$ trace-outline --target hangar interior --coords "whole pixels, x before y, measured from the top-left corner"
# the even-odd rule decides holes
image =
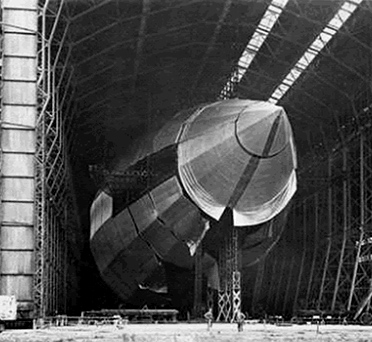
[[[372,145],[371,138],[372,2],[365,0],[265,0],[259,1],[219,0],[1,0],[1,163],[0,294],[17,296],[19,315],[26,317],[43,317],[61,313],[76,314],[83,310],[117,306],[120,302],[101,281],[89,250],[89,208],[99,184],[102,172],[118,150],[130,147],[134,139],[163,124],[179,111],[202,103],[235,97],[273,102],[285,108],[294,132],[298,161],[298,188],[285,230],[278,244],[264,260],[248,270],[242,270],[241,294],[243,310],[254,316],[263,312],[290,317],[300,310],[351,311],[355,317],[369,310],[372,291]],[[230,304],[223,308],[226,319],[230,317]],[[132,174],[121,175],[130,179]]]

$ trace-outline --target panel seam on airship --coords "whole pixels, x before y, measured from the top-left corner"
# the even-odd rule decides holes
[[[263,152],[261,156],[251,151],[244,146],[239,137],[238,132],[238,121],[240,117],[240,115],[250,106],[247,106],[238,113],[237,117],[234,121],[234,131],[237,142],[240,147],[248,154],[253,157],[255,157],[261,159],[269,159],[274,157],[278,155],[287,148],[287,147],[290,143],[290,141],[289,141],[285,144],[283,146],[280,150],[273,154],[267,155]],[[281,117],[281,113],[280,115],[277,117]]]
[[[159,215],[158,208],[157,210],[156,204],[150,191],[148,194],[149,197],[155,212],[156,212],[156,220],[163,226],[169,230],[169,231],[173,236],[176,240],[182,243],[185,242],[180,239],[179,238],[175,233],[172,228],[167,225],[166,223]]]
[[[252,157],[249,161],[237,183],[229,200],[226,206],[233,209],[243,194],[248,185],[251,181],[256,170],[258,166],[260,158]],[[266,155],[272,146],[275,138],[281,117],[281,115],[278,115],[273,124],[271,128],[263,150],[263,155]]]
[[[213,103],[204,106],[197,110],[183,123],[181,127],[178,135],[176,140],[176,144],[178,144],[185,133],[187,133],[187,128],[189,128],[191,123],[207,108],[215,106],[215,103]]]
[[[157,252],[155,248],[150,242],[146,240],[140,232],[136,222],[132,213],[129,206],[128,207],[128,212],[130,216],[136,230],[138,237],[147,244],[147,245],[154,254],[158,261],[161,261],[162,259],[158,252]]]

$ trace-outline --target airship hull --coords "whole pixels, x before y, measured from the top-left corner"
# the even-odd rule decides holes
[[[292,132],[283,108],[262,102],[243,100],[230,100],[203,106],[179,113],[160,130],[146,136],[131,150],[118,156],[111,170],[113,177],[108,178],[91,206],[91,249],[102,277],[123,300],[127,301],[143,288],[162,293],[167,292],[167,286],[172,284],[164,271],[164,265],[173,265],[177,268],[192,271],[196,247],[203,242],[205,247],[204,274],[217,290],[219,282],[216,250],[221,243],[218,223],[229,209],[232,213],[232,224],[243,230],[241,247],[242,265],[248,266],[256,262],[268,252],[279,238],[283,227],[283,215],[296,189],[296,159]],[[138,180],[120,178],[121,173],[125,174],[138,172]],[[134,186],[133,182],[139,186],[133,197],[125,197],[128,189]]]

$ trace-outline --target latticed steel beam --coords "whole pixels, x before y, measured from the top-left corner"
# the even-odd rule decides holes
[[[307,310],[310,306],[310,299],[312,287],[314,286],[315,281],[314,276],[315,278],[315,270],[318,252],[319,236],[319,211],[318,213],[319,207],[319,193],[317,193],[313,196],[314,206],[314,232],[315,234],[313,242],[312,260],[310,269],[308,285],[307,287],[305,301]]]
[[[202,281],[202,244],[199,244],[199,245],[196,250],[195,256],[194,269],[195,273],[194,284],[194,302],[193,309],[194,317],[196,318],[201,317],[202,311],[202,288],[203,290]]]
[[[83,43],[86,41],[95,37],[101,33],[105,32],[113,28],[113,27],[121,25],[133,20],[137,19],[141,19],[142,13],[127,17],[121,18],[107,25],[102,27],[88,35],[87,35],[80,39],[71,43],[74,47]],[[188,2],[179,2],[176,6],[172,6],[160,9],[161,10],[151,11],[151,15],[160,13],[168,11],[174,9],[183,8],[181,7],[189,6],[195,3],[199,3],[199,0],[193,0]],[[181,28],[191,26],[196,24],[194,23],[183,26],[180,26],[175,28],[168,31],[167,32],[177,31]],[[76,16],[70,19],[72,21],[76,21]],[[133,39],[129,40],[133,42]],[[159,34],[164,34],[163,32]],[[109,0],[107,1],[113,1]]]
[[[313,284],[308,286],[306,304],[306,308],[314,308],[309,293],[319,293],[317,306],[317,310],[346,310],[351,311],[359,309],[363,306],[367,307],[370,300],[368,296],[371,288],[372,270],[371,264],[372,256],[372,230],[366,220],[372,223],[372,212],[370,203],[372,203],[372,175],[372,149],[371,140],[364,137],[371,135],[371,125],[361,126],[359,132],[354,132],[349,136],[345,136],[344,145],[347,140],[348,147],[330,151],[328,163],[328,202],[327,206],[328,214],[328,233],[324,232],[318,224],[322,225],[323,220],[319,221],[317,209],[315,213],[315,227],[319,235],[315,240],[320,241],[324,235],[328,238],[328,242],[320,285],[318,283],[320,276]],[[313,253],[313,263],[317,259],[318,267],[323,248],[319,245],[318,252]],[[321,190],[320,195],[324,197],[325,192]],[[340,172],[340,164],[342,164],[342,172]],[[314,260],[316,254],[320,255]]]
[[[66,313],[67,295],[68,291],[66,281],[68,263],[73,262],[71,256],[67,256],[67,239],[78,232],[71,230],[72,226],[78,231],[76,200],[71,198],[75,196],[71,183],[69,168],[68,157],[66,150],[70,136],[66,136],[67,123],[71,121],[66,119],[64,115],[73,115],[73,113],[63,113],[67,93],[71,87],[72,73],[68,74],[67,84],[65,80],[68,58],[63,62],[62,51],[66,48],[69,24],[61,14],[65,4],[63,0],[53,3],[58,5],[53,12],[49,7],[50,2],[46,1],[40,4],[41,40],[40,39],[38,90],[41,109],[38,116],[37,125],[36,181],[37,215],[36,223],[37,231],[36,263],[37,267],[35,277],[35,317],[41,317],[59,312]],[[60,44],[55,54],[52,48],[56,41]],[[57,38],[57,32],[63,32],[62,37]],[[59,96],[63,88],[65,94]],[[68,57],[71,50],[68,50],[67,57]]]
[[[348,228],[349,230],[348,223],[349,225],[348,218],[349,220],[348,213],[348,184],[347,179],[345,176],[342,182],[342,213],[343,217],[342,228],[342,241],[339,252],[339,258],[335,283],[331,306],[331,310],[335,310],[336,306],[336,302],[339,290],[340,284],[340,280],[342,269],[344,266],[344,262],[345,262],[344,258],[346,251],[346,247],[348,236]],[[342,170],[344,174],[348,171],[347,151],[345,147],[342,152],[343,159],[343,163]]]
[[[130,75],[120,76],[114,79],[107,83],[103,84],[103,85],[85,93],[84,93],[77,98],[77,102],[95,93],[104,89],[110,88],[116,83],[130,79],[134,77],[134,73]],[[153,54],[149,55],[149,57],[152,56],[156,56],[154,55],[160,54],[166,51],[170,51],[174,49],[177,49],[194,45],[198,45],[202,46],[206,45],[206,43],[198,42],[194,43],[190,42],[187,42],[187,43],[174,46],[170,48],[167,48],[163,50],[154,52]],[[163,69],[167,69],[167,66],[164,66]]]
[[[299,307],[298,299],[301,291],[301,289],[303,282],[303,276],[305,264],[307,249],[307,244],[308,222],[308,204],[306,199],[302,204],[301,208],[302,212],[302,222],[303,226],[302,239],[302,251],[300,267],[296,285],[295,295],[293,301],[293,305],[292,312],[297,310]]]
[[[283,285],[283,279],[285,278],[284,274],[285,274],[287,268],[286,267],[285,258],[281,255],[282,256],[279,261],[279,267],[278,265],[279,270],[276,274],[275,276],[279,273],[279,277],[276,288],[274,285],[275,292],[274,307],[275,314],[281,312],[280,303],[280,299],[282,298],[283,299],[282,295],[283,293],[282,289]],[[283,253],[284,254],[282,250],[281,253]],[[274,276],[274,275],[275,274],[271,275]]]
[[[371,207],[372,199],[372,159],[371,128],[362,132],[359,139],[359,184],[352,184],[359,188],[359,199],[353,206],[358,206],[359,212],[358,222],[355,222],[355,229],[359,226],[359,239],[355,238],[355,251],[354,269],[348,301],[348,310],[358,310],[359,315],[365,308],[369,311],[370,301],[368,297],[371,288],[372,270],[371,262],[372,258],[372,231],[371,227],[372,219],[372,211]],[[358,177],[353,177],[354,180]]]
[[[269,312],[271,306],[273,309],[274,297],[274,292],[277,287],[276,286],[276,282],[274,282],[273,276],[274,274],[278,274],[278,267],[279,259],[278,254],[277,256],[280,247],[278,245],[274,250],[271,255],[272,263],[271,273],[267,274],[270,279],[269,288],[267,292],[267,297],[265,309],[266,312]]]
[[[263,259],[258,262],[255,280],[253,293],[252,306],[252,312],[257,313],[259,305],[259,300],[262,293],[262,288],[265,270],[265,267],[266,259]]]
[[[224,238],[224,242],[220,248],[219,253],[220,286],[220,290],[218,294],[218,312],[217,321],[229,322],[231,315],[232,308],[231,305],[231,268],[231,261],[230,257],[231,253],[231,248],[230,237],[228,236]]]
[[[191,93],[192,95],[195,90],[196,86],[197,86],[208,59],[216,43],[218,37],[221,30],[222,24],[224,23],[227,16],[229,12],[232,2],[232,0],[225,0],[224,6],[221,14],[218,21],[207,49],[200,64],[198,71],[195,76],[193,85],[191,87]]]
[[[79,19],[96,10],[106,5],[107,4],[112,3],[112,0],[98,0],[100,1],[95,1],[93,5],[89,6],[86,10],[81,12],[74,16],[69,18],[72,22],[73,22]]]
[[[133,82],[131,92],[134,93],[136,88],[136,84],[139,71],[139,66],[142,58],[142,54],[143,46],[145,40],[146,24],[147,18],[149,14],[150,10],[150,0],[142,0],[142,14],[141,19],[138,36],[136,51],[136,56],[134,61],[133,78]]]
[[[328,188],[327,198],[328,216],[327,224],[328,228],[327,239],[327,248],[324,262],[323,267],[322,278],[320,286],[319,295],[317,303],[317,309],[319,310],[323,305],[323,296],[326,283],[326,280],[329,262],[331,249],[332,245],[332,189],[330,185]],[[332,160],[330,157],[328,160],[328,178],[330,179],[332,176]]]
[[[332,112],[328,105],[322,101],[310,94],[305,90],[301,87],[297,86],[297,90],[304,94],[312,100],[317,103],[326,108],[331,112]],[[248,69],[247,74],[250,73],[254,75],[262,77],[272,82],[276,82],[276,80],[271,77],[259,72],[254,71],[250,69]],[[247,89],[251,91],[258,92],[248,86],[246,86],[240,82],[239,86],[243,89]],[[314,120],[314,118],[302,111],[306,117],[310,118],[308,119]]]
[[[286,8],[285,11],[306,21],[315,25],[319,26],[320,29],[324,28],[324,27],[326,23],[322,23],[318,21],[308,17],[306,11],[301,11],[301,14],[299,15],[288,8]],[[343,35],[352,40],[364,48],[368,50],[372,53],[372,48],[366,44],[362,42],[353,35],[351,34],[349,30],[345,28],[345,24],[342,29],[341,29],[336,33],[339,35]],[[370,1],[365,1],[362,3],[367,3]],[[347,31],[345,32],[341,31],[343,30]],[[337,9],[338,10],[341,6]],[[336,10],[335,13],[333,14],[336,14]]]
[[[285,314],[289,305],[289,301],[292,299],[293,279],[294,268],[296,263],[295,258],[291,258],[290,264],[289,267],[289,271],[287,277],[287,281],[283,302],[282,313]]]

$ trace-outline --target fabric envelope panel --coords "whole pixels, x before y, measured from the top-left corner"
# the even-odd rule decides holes
[[[136,239],[131,246],[129,250],[123,250],[102,273],[103,277],[117,294],[123,298],[126,299],[134,294],[139,288],[139,284],[142,284],[147,278],[151,274],[159,267],[159,265],[153,253],[142,239]]]
[[[182,194],[182,190],[176,177],[172,177],[161,185],[150,192],[153,199],[159,218],[164,222],[166,226],[170,227],[179,240],[184,242],[191,241],[189,240],[196,242],[203,232],[203,226],[199,209],[194,205]]]
[[[144,195],[141,199],[130,206],[130,211],[141,236],[153,249],[156,254],[163,260],[167,262],[171,262],[180,267],[190,268],[191,264],[190,255],[186,245],[182,244],[180,240],[178,240],[172,231],[171,227],[159,220],[157,211],[151,198],[149,195]]]
[[[94,235],[91,240],[91,244],[92,252],[95,256],[98,267],[100,271],[104,270],[107,266],[122,250],[127,248],[135,239],[139,239],[135,227],[127,210],[123,210],[120,214],[106,221]]]

